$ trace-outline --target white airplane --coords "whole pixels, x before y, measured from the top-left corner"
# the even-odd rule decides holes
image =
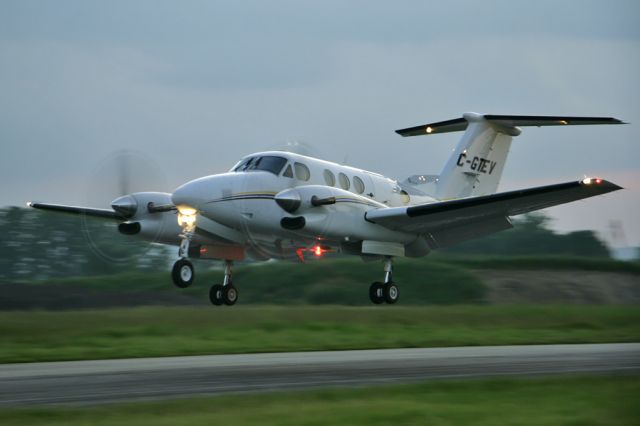
[[[214,305],[234,305],[239,297],[232,280],[232,263],[250,257],[256,260],[297,258],[303,261],[306,253],[317,256],[329,251],[383,260],[385,278],[370,285],[369,297],[373,303],[397,303],[400,291],[392,276],[394,257],[423,257],[432,250],[511,228],[510,217],[545,208],[614,191],[622,188],[601,178],[586,178],[569,182],[506,192],[496,193],[513,137],[521,133],[520,126],[625,124],[616,118],[583,117],[486,115],[467,113],[460,118],[397,130],[402,137],[464,131],[463,136],[439,175],[414,175],[401,182],[364,170],[293,153],[276,151],[256,153],[245,157],[226,173],[203,177],[184,184],[171,193],[138,192],[115,199],[111,204],[112,210],[33,202],[28,204],[33,208],[94,216],[119,221],[118,232],[156,242],[179,246],[178,259],[171,270],[174,284],[182,288],[192,285],[195,275],[190,258],[225,260],[224,282],[211,286],[210,299]]]

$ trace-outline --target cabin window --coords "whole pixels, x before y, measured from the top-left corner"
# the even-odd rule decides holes
[[[348,190],[350,187],[350,182],[348,177],[343,173],[339,173],[338,178],[339,183],[341,188],[345,190]]]
[[[326,169],[325,168],[323,175],[324,175],[324,179],[327,185],[330,186],[335,186],[335,177],[333,173],[330,170]]]
[[[354,188],[357,193],[360,194],[364,193],[365,189],[364,183],[361,178],[357,177],[359,176],[354,176],[353,179]]]
[[[291,166],[289,163],[285,169],[283,176],[289,178],[293,178],[293,171]]]
[[[310,179],[310,172],[307,166],[301,163],[296,162],[295,164],[294,162],[295,175],[298,180],[307,181]]]
[[[287,159],[283,157],[273,156],[264,156],[260,157],[252,157],[242,162],[233,170],[237,172],[248,171],[266,171],[278,175],[282,170],[287,161]]]

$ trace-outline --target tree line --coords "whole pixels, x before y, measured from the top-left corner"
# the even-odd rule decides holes
[[[2,240],[0,247],[0,279],[35,279],[89,275],[102,275],[134,270],[159,270],[168,268],[169,256],[166,246],[154,245],[120,234],[114,221],[14,207],[0,209],[0,233]]]
[[[0,208],[0,233],[2,240],[0,247],[0,279],[9,280],[23,279],[27,280],[60,277],[90,275],[103,275],[136,270],[147,271],[168,270],[176,254],[175,248],[147,243],[118,233],[117,222],[15,207]],[[549,217],[542,214],[529,214],[514,222],[514,229],[463,243],[443,250],[444,253],[467,255],[560,255],[606,257],[610,256],[607,246],[593,231],[580,231],[560,235],[551,229]]]

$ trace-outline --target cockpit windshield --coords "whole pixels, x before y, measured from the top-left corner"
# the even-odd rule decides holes
[[[251,157],[244,160],[236,167],[232,170],[235,172],[262,171],[267,171],[277,175],[279,174],[287,162],[287,159],[283,157],[273,156],[258,156],[254,157]]]

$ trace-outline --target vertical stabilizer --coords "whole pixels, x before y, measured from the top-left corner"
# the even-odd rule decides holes
[[[488,195],[496,192],[504,167],[511,143],[512,137],[517,136],[521,133],[519,126],[556,126],[579,125],[627,124],[616,118],[610,117],[541,116],[523,115],[483,115],[475,113],[467,113],[459,118],[397,130],[395,132],[404,137],[411,136],[430,135],[442,133],[464,131],[463,136],[435,183],[435,194],[430,194],[441,200]],[[424,176],[417,176],[419,184]]]
[[[442,200],[492,194],[496,192],[502,174],[513,136],[520,134],[518,127],[500,126],[490,122],[481,115],[473,113],[466,113],[463,117],[469,123],[461,139],[440,174],[436,187],[435,198]]]

